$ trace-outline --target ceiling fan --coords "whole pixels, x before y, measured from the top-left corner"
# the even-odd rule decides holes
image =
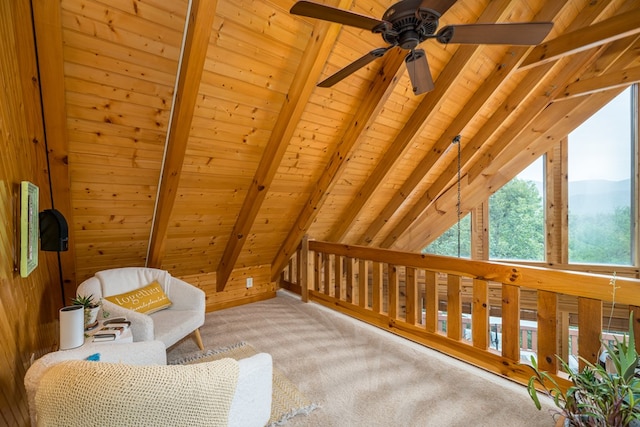
[[[530,45],[535,45],[541,42],[553,28],[553,22],[509,23],[494,23],[459,25],[448,25],[437,31],[439,19],[457,0],[404,0],[396,3],[386,10],[381,19],[334,7],[309,1],[297,1],[290,10],[292,14],[314,18],[369,30],[380,34],[388,46],[375,49],[345,67],[319,83],[318,87],[330,87],[374,60],[381,57],[395,45],[410,52],[404,58],[415,95],[433,90],[434,86],[425,51],[416,47],[426,39],[436,39],[439,43]]]

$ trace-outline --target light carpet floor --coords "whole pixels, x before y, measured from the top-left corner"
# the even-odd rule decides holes
[[[206,314],[205,325],[200,329],[205,347],[209,349],[228,346],[240,341],[250,343],[255,349],[272,355],[275,367],[281,370],[309,399],[321,407],[306,416],[300,415],[288,421],[287,426],[465,426],[510,426],[552,427],[555,423],[550,411],[552,404],[545,400],[541,412],[535,408],[524,387],[424,347],[312,303],[302,303],[298,297],[285,291],[278,291],[278,298]],[[199,351],[190,337],[177,344],[168,351],[168,361],[180,359]]]

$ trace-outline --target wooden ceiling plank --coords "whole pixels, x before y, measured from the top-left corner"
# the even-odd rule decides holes
[[[38,57],[38,65],[40,69],[40,85],[42,93],[42,105],[44,117],[53,196],[52,207],[60,211],[69,224],[68,235],[70,242],[74,241],[73,213],[70,190],[70,176],[68,162],[69,145],[67,133],[67,122],[65,98],[65,88],[61,12],[60,3],[46,0],[33,0],[32,5],[36,38],[36,46]],[[76,279],[75,250],[73,243],[66,252],[60,253],[61,273],[65,288],[65,295],[71,295],[75,294]]]
[[[537,46],[523,62],[521,68],[526,69],[559,59],[565,56],[571,55],[596,47],[636,34],[640,33],[640,9],[633,9],[605,20],[577,30],[566,33],[550,41]]]
[[[568,99],[574,97],[588,95],[597,92],[628,86],[634,83],[640,82],[640,67],[633,67],[635,68],[606,73],[600,76],[574,82],[568,85],[560,96],[557,97],[556,100]]]
[[[179,72],[176,98],[169,131],[161,179],[159,186],[150,241],[147,258],[147,265],[151,267],[161,267],[164,254],[169,220],[175,202],[187,144],[197,97],[213,23],[217,6],[217,0],[193,0],[188,18],[187,31],[184,48],[182,54],[182,63]]]
[[[518,105],[528,98],[537,86],[554,67],[553,63],[545,63],[529,72],[516,91],[512,93],[494,113],[478,134],[476,134],[472,140],[465,144],[461,154],[461,167],[465,169],[469,168],[469,164],[476,155],[477,150],[500,129],[503,122],[511,115],[517,112],[509,105]],[[381,247],[389,248],[420,216],[426,210],[434,203],[449,186],[451,182],[457,175],[457,158],[447,168],[408,211],[394,226],[381,243]],[[609,5],[605,2],[601,2],[597,8],[584,10],[582,14],[577,17],[572,25],[581,25],[584,20],[597,20]],[[528,123],[555,97],[549,96],[544,96],[536,100],[540,108],[529,108],[523,113],[530,116],[529,120],[522,119]],[[494,152],[483,154],[473,167],[477,170],[482,170],[478,166],[484,158],[487,163],[493,160]],[[580,55],[581,61],[572,61],[573,64],[582,64],[591,56],[587,53]],[[512,140],[508,138],[502,138],[500,145],[503,146]],[[511,127],[507,132],[518,132],[517,128]],[[563,72],[569,76],[573,75],[567,68]],[[571,68],[572,72],[577,71],[577,65]],[[557,87],[554,93],[558,93]]]
[[[314,27],[313,36],[309,39],[308,46],[305,50],[302,59],[273,129],[265,150],[246,195],[237,219],[227,243],[216,272],[216,287],[219,292],[223,291],[250,232],[283,157],[312,92],[339,33],[341,26],[322,21],[318,21]],[[341,0],[338,7],[344,8],[350,6],[350,0]]]
[[[480,48],[479,44],[471,46],[461,46],[446,65],[435,83],[435,89],[426,95],[398,134],[373,172],[363,186],[357,191],[356,196],[349,204],[348,209],[340,216],[340,220],[330,232],[328,240],[337,242],[344,238],[348,230],[396,162],[410,143],[421,131],[432,116],[438,112],[440,106],[461,76],[460,71],[476,57]],[[510,13],[510,0],[504,0],[500,2],[494,2],[484,10],[478,21],[483,22],[499,21]]]
[[[397,75],[404,61],[404,52],[400,49],[393,49],[385,58],[376,78],[368,89],[367,102],[363,103],[347,126],[345,131],[324,170],[322,175],[315,184],[308,199],[278,252],[272,263],[272,279],[273,281],[288,261],[320,210],[337,179],[347,166],[349,159],[352,155],[352,151],[361,134],[365,131],[370,123],[377,115],[395,88],[398,81]]]

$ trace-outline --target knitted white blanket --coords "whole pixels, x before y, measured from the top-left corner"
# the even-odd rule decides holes
[[[80,361],[64,361],[50,368],[43,377],[35,399],[39,426],[176,426],[180,425],[199,426],[227,426],[229,411],[238,380],[239,369],[238,362],[232,359],[223,359],[218,361],[192,365],[176,366],[166,366],[158,365],[140,366],[111,363]]]

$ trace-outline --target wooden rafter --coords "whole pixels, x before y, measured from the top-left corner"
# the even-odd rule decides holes
[[[176,198],[194,111],[210,38],[218,0],[193,0],[188,20],[187,32],[182,54],[182,62],[179,72],[177,90],[180,96],[176,98],[168,137],[157,202],[155,208],[153,226],[147,259],[147,266],[160,267],[162,263],[170,217]]]
[[[526,60],[522,63],[521,68],[525,69],[553,61],[565,56],[575,54],[620,39],[636,34],[640,33],[640,27],[637,22],[640,22],[640,9],[633,9],[624,12],[598,23],[566,33],[546,43],[540,45],[535,48]]]
[[[556,98],[558,100],[567,99],[572,97],[588,95],[597,92],[629,86],[634,83],[640,82],[640,67],[636,67],[628,69],[607,73],[600,76],[574,82],[566,86],[562,94]]]
[[[319,212],[337,178],[344,169],[355,145],[363,131],[367,128],[370,121],[374,119],[395,87],[398,80],[396,76],[404,60],[404,52],[399,49],[395,49],[386,56],[376,78],[370,87],[368,92],[368,102],[362,104],[353,118],[348,125],[321,177],[314,186],[308,199],[283,244],[280,248],[272,264],[272,277],[276,276],[295,250],[298,244]]]
[[[217,269],[216,280],[216,287],[218,291],[223,291],[248,235],[253,225],[293,134],[324,65],[339,33],[340,25],[319,21],[314,26],[315,37],[310,38],[309,43],[285,101],[253,178]],[[348,6],[350,2],[346,0],[341,0],[338,7],[343,8]]]

